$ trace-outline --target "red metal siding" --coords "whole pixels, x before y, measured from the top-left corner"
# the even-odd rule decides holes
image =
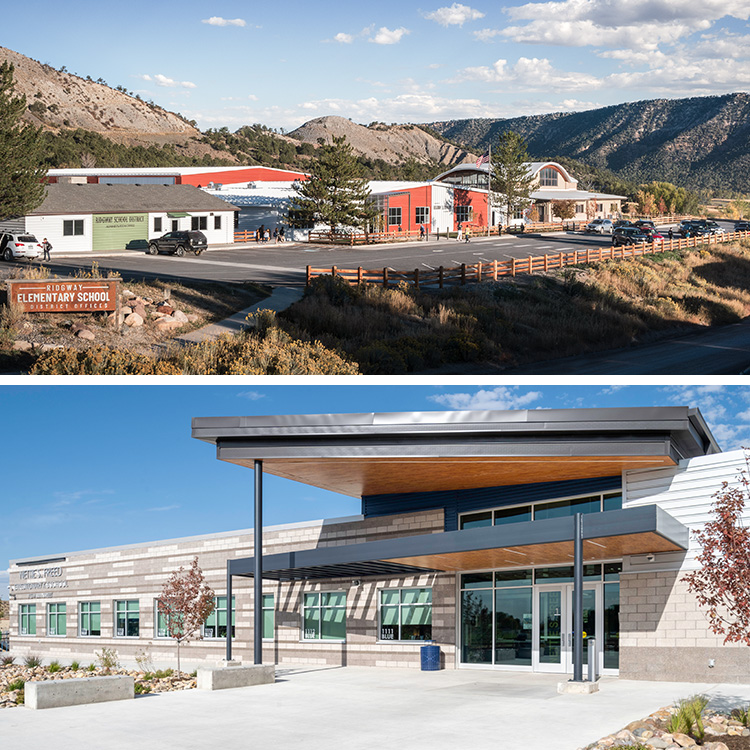
[[[224,170],[218,169],[212,172],[189,174],[183,174],[181,178],[181,184],[206,187],[209,182],[227,184],[261,181],[272,182],[276,181],[287,182],[305,178],[304,175],[294,172],[263,167],[249,167],[245,169],[231,170]]]

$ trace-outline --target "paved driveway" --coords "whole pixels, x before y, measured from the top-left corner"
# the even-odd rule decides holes
[[[78,750],[89,745],[144,750],[224,748],[262,750],[301,748],[307,750],[407,748],[411,750],[470,750],[512,748],[527,750],[576,750],[681,697],[704,691],[724,705],[750,702],[750,685],[711,685],[628,681],[602,677],[600,692],[590,695],[559,695],[556,691],[558,676],[469,670],[446,670],[438,672],[353,667],[292,669],[279,667],[275,684],[215,692],[189,691],[137,698],[129,701],[35,711],[20,708],[0,711],[0,735],[6,748],[53,747],[57,750]]]

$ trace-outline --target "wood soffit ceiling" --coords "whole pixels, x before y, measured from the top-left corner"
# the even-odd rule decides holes
[[[520,546],[398,558],[386,561],[412,566],[449,571],[461,571],[534,565],[573,564],[574,558],[573,541]],[[583,541],[583,554],[585,562],[621,558],[626,555],[653,553],[671,551],[682,551],[681,547],[654,532],[646,532],[635,534],[600,538]]]
[[[362,458],[266,459],[262,465],[265,473],[354,497],[385,494],[454,490],[611,476],[615,476],[627,469],[650,468],[675,465],[669,456],[645,456],[514,457],[386,458]],[[239,459],[230,462],[253,469],[253,461]]]

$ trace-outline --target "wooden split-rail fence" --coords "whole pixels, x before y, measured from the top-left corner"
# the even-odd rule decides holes
[[[511,258],[501,261],[496,260],[452,267],[417,268],[412,271],[398,271],[388,267],[382,269],[368,270],[361,267],[350,269],[334,266],[323,268],[315,268],[308,265],[306,269],[306,285],[310,284],[315,277],[326,275],[337,276],[352,284],[375,284],[385,286],[405,282],[419,288],[423,286],[436,286],[442,289],[445,285],[474,283],[489,280],[496,281],[500,278],[542,273],[566,267],[599,262],[606,260],[624,260],[672,250],[679,250],[723,243],[750,237],[750,232],[734,232],[725,234],[667,240],[655,243],[589,248],[517,259]]]

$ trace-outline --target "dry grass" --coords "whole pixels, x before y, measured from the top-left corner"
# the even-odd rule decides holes
[[[283,314],[281,325],[297,338],[318,338],[325,346],[339,349],[358,362],[363,373],[381,374],[417,372],[458,362],[482,362],[501,367],[627,345],[690,327],[728,324],[750,315],[750,243],[745,242],[682,253],[672,252],[626,261],[608,261],[588,266],[574,267],[544,275],[470,285],[440,292],[400,287],[388,290],[378,286],[350,287],[342,280],[323,276],[315,282],[304,299]]]

